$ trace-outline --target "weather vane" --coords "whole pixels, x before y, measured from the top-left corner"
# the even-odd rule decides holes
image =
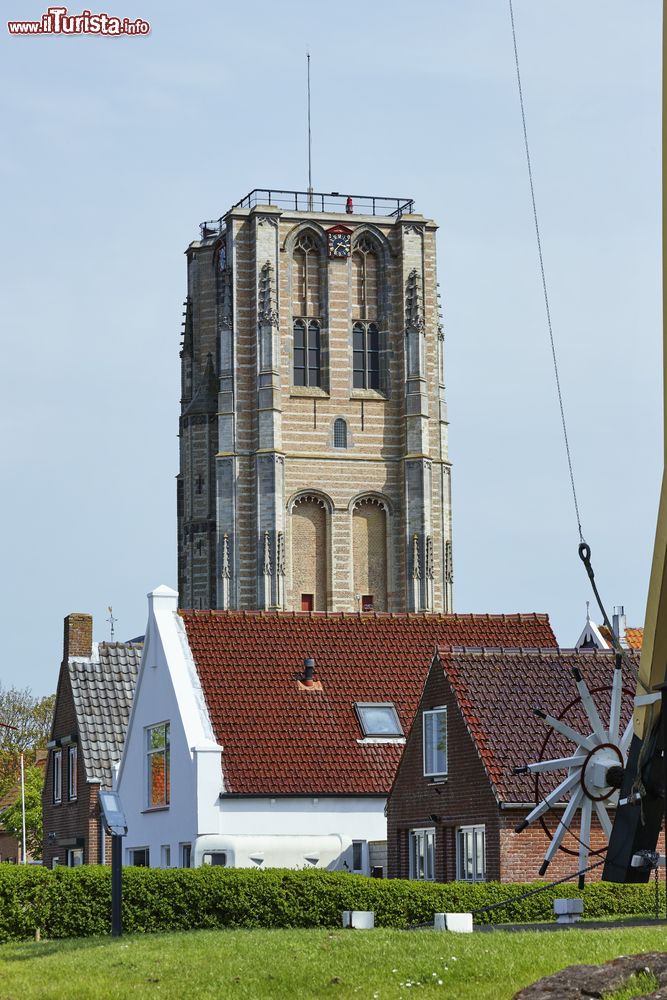
[[[112,606],[108,606],[109,618],[105,620],[110,624],[110,641],[113,642],[114,640],[115,629],[114,626],[118,619],[113,616]]]

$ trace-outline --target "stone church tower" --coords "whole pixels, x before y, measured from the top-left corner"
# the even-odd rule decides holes
[[[218,608],[401,612],[452,611],[451,501],[444,380],[444,352],[436,283],[435,223],[414,212],[411,201],[255,190],[215,222],[202,224],[201,237],[187,249],[188,283],[183,340],[178,495],[178,558],[180,605],[186,608]]]

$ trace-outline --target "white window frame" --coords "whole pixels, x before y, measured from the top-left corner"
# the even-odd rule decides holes
[[[483,824],[458,827],[456,833],[456,852],[457,880],[469,882],[481,882],[486,881],[486,830]],[[469,855],[471,863],[471,871],[468,873],[466,861]],[[479,857],[480,839],[482,855],[481,866]]]
[[[353,704],[362,733],[364,738],[399,739],[404,738],[404,733],[394,702],[355,702]],[[393,729],[377,730],[372,728],[369,724],[365,715],[365,710],[382,709],[393,715],[394,724]]]
[[[53,804],[61,804],[62,800],[62,749],[57,749],[53,751]]]
[[[145,727],[145,754],[146,778],[145,782],[146,796],[146,806],[147,810],[156,809],[165,809],[170,806],[170,721],[163,721]],[[152,802],[152,757],[160,755],[164,758],[165,792],[165,800],[158,804]],[[151,733],[164,727],[165,737],[163,747],[152,749],[151,744]]]
[[[409,878],[413,880],[435,881],[435,856],[436,832],[434,827],[410,829],[408,838],[409,856]],[[419,860],[423,855],[423,869]]]
[[[448,773],[448,739],[447,710],[446,706],[437,706],[432,709],[424,710],[422,714],[423,746],[423,773],[425,777],[446,777]],[[444,741],[439,735],[440,726],[430,727],[427,723],[427,719],[439,717],[444,720]],[[439,768],[437,758],[439,754],[444,754],[444,768]],[[437,743],[433,745],[434,734],[438,736],[438,742],[444,742],[444,747],[438,747]],[[430,736],[426,736],[430,728]],[[428,740],[432,741],[430,746]],[[428,759],[431,754],[431,760]]]
[[[67,750],[68,770],[68,801],[76,801],[78,794],[77,770],[78,764],[78,755],[77,744],[69,745]]]
[[[142,847],[130,848],[127,853],[129,866],[150,867],[150,848],[147,846]],[[140,853],[145,853],[146,865],[136,865],[135,856]]]

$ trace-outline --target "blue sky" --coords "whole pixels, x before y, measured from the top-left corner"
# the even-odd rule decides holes
[[[439,222],[439,266],[446,335],[450,452],[453,461],[455,604],[459,611],[548,611],[563,646],[576,641],[591,597],[581,564],[551,367],[522,140],[508,7],[504,0],[416,0],[408,6],[391,3],[199,2],[186,7],[140,0],[121,0],[107,12],[151,22],[148,37],[10,37],[2,26],[2,259],[4,361],[0,371],[2,427],[2,684],[31,685],[37,695],[54,691],[61,654],[62,619],[70,610],[94,613],[96,639],[108,638],[107,605],[113,604],[119,639],[144,632],[147,590],[176,582],[175,524],[181,304],[185,296],[185,249],[203,219],[217,217],[252,187],[306,187],[305,50],[312,51],[314,188],[415,198],[417,209]],[[623,604],[633,625],[643,620],[662,459],[660,249],[660,17],[659,0],[513,0],[546,269],[583,524],[604,601]],[[38,19],[46,8],[24,0],[9,0],[5,17]]]

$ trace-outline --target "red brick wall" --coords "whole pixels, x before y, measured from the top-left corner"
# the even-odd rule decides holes
[[[64,620],[63,662],[67,662],[69,657],[90,657],[92,652],[93,619],[91,615],[80,613],[71,613]]]
[[[21,848],[18,839],[10,834],[0,832],[0,862],[18,862],[21,855]]]
[[[514,832],[515,827],[527,814],[528,810],[504,810],[500,817],[501,880],[511,882],[533,881],[539,878],[539,870],[550,841],[539,820],[518,834]],[[579,814],[572,825],[572,832],[565,835],[561,846],[577,853],[570,855],[559,849],[543,878],[552,881],[577,871],[579,867]],[[590,844],[592,851],[606,847],[606,839],[596,819],[591,828]],[[545,821],[549,830],[554,833],[563,810],[556,810],[546,814]],[[602,866],[586,874],[586,881],[598,880],[602,873]],[[604,855],[597,857],[591,854],[585,866],[603,859]]]
[[[500,877],[499,812],[484,769],[441,667],[435,665],[430,672],[388,803],[388,876],[408,878],[408,835],[410,829],[421,826],[434,827],[436,831],[436,880],[449,881],[456,878],[455,832],[458,826],[484,824],[486,828],[487,878],[496,879]],[[447,706],[448,740],[448,776],[443,782],[423,777],[422,725],[422,711],[443,705]],[[429,818],[432,814],[439,818],[434,822]]]

